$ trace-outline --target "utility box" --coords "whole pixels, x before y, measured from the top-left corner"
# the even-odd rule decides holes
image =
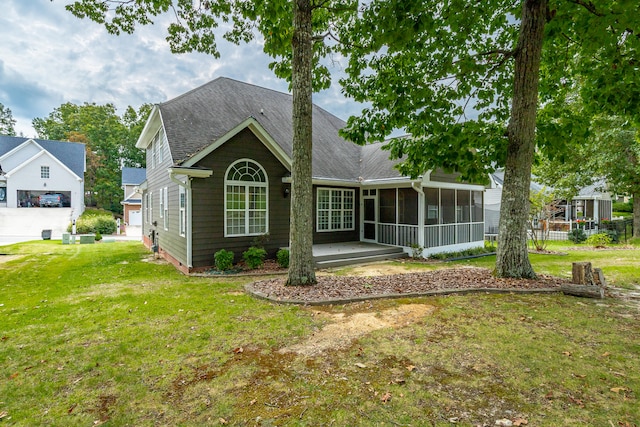
[[[91,244],[95,243],[95,235],[93,234],[89,234],[87,235],[80,235],[80,244]]]
[[[63,233],[62,236],[62,243],[63,245],[67,245],[70,244],[70,234],[68,233]]]
[[[42,230],[41,235],[43,240],[51,240],[52,230],[48,230],[44,229],[46,230]]]

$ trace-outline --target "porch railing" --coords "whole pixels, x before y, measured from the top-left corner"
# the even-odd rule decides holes
[[[424,231],[424,245],[426,248],[473,242],[484,240],[484,223],[478,223],[447,224],[431,225],[426,225]]]
[[[424,241],[423,246],[427,248],[480,241],[484,241],[484,223],[479,222],[475,223],[469,223],[428,225],[424,226]],[[380,243],[408,247],[419,244],[419,237],[420,227],[416,225],[394,224],[387,224],[379,223],[377,241]]]
[[[378,243],[409,247],[413,244],[417,244],[419,243],[418,239],[419,227],[416,225],[392,224],[386,224],[378,223]]]

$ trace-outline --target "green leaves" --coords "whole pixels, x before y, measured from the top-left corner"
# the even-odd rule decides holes
[[[12,112],[10,108],[6,108],[1,102],[0,104],[0,135],[15,136],[15,124],[17,120],[13,119]]]
[[[143,105],[137,112],[129,106],[122,119],[116,113],[115,107],[111,104],[99,105],[88,103],[81,105],[66,103],[55,109],[47,118],[35,118],[32,123],[40,138],[86,143],[87,149],[87,170],[85,174],[85,189],[90,197],[85,203],[118,212],[122,209],[120,203],[122,193],[120,185],[121,166],[145,167],[145,153],[134,147],[151,110],[151,105]]]
[[[509,77],[512,72],[511,53],[515,45],[516,29],[508,24],[507,14],[517,12],[507,2],[495,1],[477,7],[462,1],[430,1],[408,2],[377,0],[364,7],[362,18],[341,34],[341,38],[347,40],[344,53],[350,55],[348,77],[343,80],[344,92],[357,101],[371,103],[371,107],[362,111],[362,116],[349,119],[343,135],[358,143],[381,141],[400,128],[413,138],[391,140],[388,145],[393,157],[404,157],[400,170],[413,176],[438,167],[461,172],[464,178],[483,178],[490,165],[503,159],[505,144],[502,136],[509,111],[511,88]]]

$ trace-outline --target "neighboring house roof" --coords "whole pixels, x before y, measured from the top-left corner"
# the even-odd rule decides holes
[[[81,143],[67,142],[21,137],[4,136],[0,135],[0,157],[12,150],[18,147],[25,142],[31,140],[35,142],[52,155],[79,177],[83,179],[85,170],[85,145]]]
[[[175,165],[179,166],[208,147],[247,119],[252,118],[262,127],[290,159],[292,155],[293,128],[292,123],[292,95],[226,78],[219,78],[171,100],[158,105]],[[363,151],[361,147],[338,136],[338,130],[345,126],[345,122],[314,104],[313,113],[313,176],[317,178],[327,178],[351,181],[357,181],[360,176],[360,163]]]
[[[140,168],[122,167],[122,185],[138,185],[142,183],[146,178],[146,168]]]
[[[605,196],[609,194],[606,190],[607,186],[605,179],[600,179],[592,184],[581,188],[578,194],[572,199],[590,199]],[[496,185],[501,188],[504,182],[504,169],[497,169],[491,176]],[[544,186],[534,181],[535,176],[532,176],[530,187],[531,191],[538,192],[545,188],[548,190],[553,190],[553,187],[548,186]]]
[[[497,169],[491,176],[496,185],[501,188],[504,184],[504,169]],[[540,192],[544,188],[549,188],[551,187],[546,187],[536,182],[533,178],[535,178],[533,175],[530,184],[530,190],[536,192]]]
[[[581,188],[578,194],[575,198],[591,198],[603,196],[610,194],[606,191],[607,185],[605,179],[599,179],[599,180],[588,186]]]

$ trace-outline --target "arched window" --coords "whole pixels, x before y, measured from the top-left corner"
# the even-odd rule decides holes
[[[248,159],[241,159],[232,164],[227,170],[225,177],[225,237],[256,235],[268,233],[268,177],[263,168],[257,163]]]

